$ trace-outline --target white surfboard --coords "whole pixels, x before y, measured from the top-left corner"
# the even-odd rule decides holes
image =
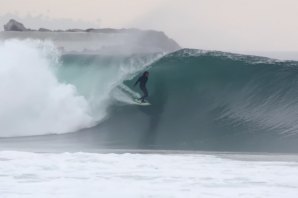
[[[135,104],[143,106],[145,106],[152,105],[147,101],[145,99],[145,102],[142,102],[138,99],[134,99]]]

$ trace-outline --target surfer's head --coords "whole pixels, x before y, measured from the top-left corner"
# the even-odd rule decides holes
[[[146,70],[143,74],[143,76],[149,77],[147,76],[149,76],[149,72],[147,71]]]

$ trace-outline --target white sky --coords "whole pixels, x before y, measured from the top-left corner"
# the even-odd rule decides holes
[[[10,17],[14,17],[18,19],[28,27],[35,28],[40,27],[57,28],[66,29],[72,27],[77,28],[98,27],[103,27],[126,28],[133,27],[145,29],[154,29],[163,31],[169,36],[178,42],[182,47],[186,47],[230,51],[298,51],[298,0],[0,0],[0,23],[1,27]]]

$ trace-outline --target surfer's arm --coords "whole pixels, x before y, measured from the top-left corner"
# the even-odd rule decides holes
[[[134,86],[135,86],[139,83],[141,78],[140,78],[135,82]]]

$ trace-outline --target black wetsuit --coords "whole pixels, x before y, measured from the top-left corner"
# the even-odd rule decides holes
[[[148,77],[144,75],[142,76],[136,81],[135,85],[138,85],[136,84],[140,83],[140,89],[142,90],[143,94],[143,96],[139,99],[143,102],[146,102],[144,101],[147,96],[148,98],[148,92],[146,86],[147,80],[148,82]]]

